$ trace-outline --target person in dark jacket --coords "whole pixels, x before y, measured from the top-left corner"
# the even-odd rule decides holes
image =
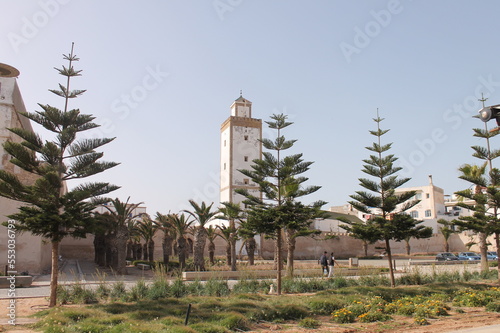
[[[323,276],[324,275],[328,275],[329,271],[328,264],[328,260],[327,251],[324,251],[323,255],[320,257],[320,261],[319,259],[322,269]]]

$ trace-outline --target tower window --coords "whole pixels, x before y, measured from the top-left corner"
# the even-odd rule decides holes
[[[431,214],[431,210],[426,210],[425,213],[425,217],[431,217],[432,213]]]
[[[248,135],[245,135],[244,138],[245,141],[248,141]]]
[[[225,162],[223,166],[224,170],[226,170],[226,164]]]
[[[248,162],[248,156],[244,156],[244,161],[247,162]]]
[[[224,140],[224,148],[226,145],[226,140]]]
[[[428,193],[426,193],[426,198],[429,199],[430,198],[430,194]]]
[[[249,184],[249,179],[244,178],[246,179],[244,179],[244,184],[247,185]]]

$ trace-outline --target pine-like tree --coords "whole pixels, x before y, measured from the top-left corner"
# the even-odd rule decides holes
[[[396,193],[396,189],[408,182],[410,178],[398,179],[396,173],[403,168],[392,165],[398,159],[392,154],[383,154],[390,150],[392,143],[386,144],[381,144],[381,137],[389,131],[380,129],[381,118],[377,114],[377,118],[373,119],[377,124],[377,130],[368,132],[377,138],[377,142],[365,148],[374,153],[368,159],[362,160],[365,164],[362,171],[375,179],[359,178],[360,185],[370,192],[358,191],[350,197],[354,200],[349,202],[353,207],[362,212],[373,215],[373,220],[365,224],[371,231],[375,225],[378,234],[379,240],[384,241],[390,271],[391,287],[395,286],[390,240],[401,241],[410,236],[417,238],[426,238],[432,236],[432,229],[428,227],[418,226],[419,222],[404,213],[420,201],[412,199],[416,195],[415,191]],[[356,236],[356,228],[350,228],[350,232]],[[362,230],[363,225],[355,225]]]
[[[474,151],[473,156],[485,162],[481,166],[465,164],[458,169],[462,172],[459,178],[467,181],[473,185],[472,190],[471,188],[454,193],[460,198],[464,198],[474,202],[471,204],[464,200],[458,203],[458,206],[474,211],[473,216],[461,216],[452,222],[462,230],[471,230],[477,233],[479,237],[479,245],[481,256],[481,269],[485,271],[489,270],[487,259],[487,244],[486,240],[489,235],[495,235],[495,241],[497,249],[500,247],[500,220],[498,216],[500,205],[500,170],[492,166],[493,160],[500,156],[500,150],[490,150],[490,139],[494,137],[500,133],[499,131],[488,131],[486,124],[484,129],[473,129],[475,136],[486,140],[487,146],[471,146]],[[486,172],[488,167],[489,172]]]
[[[50,240],[52,247],[52,264],[50,302],[51,307],[56,305],[58,273],[59,244],[65,236],[84,237],[92,223],[92,212],[96,204],[103,202],[99,197],[119,188],[106,182],[84,183],[66,191],[66,182],[88,177],[104,171],[117,165],[117,163],[99,161],[104,154],[97,149],[113,140],[112,138],[76,140],[78,133],[98,127],[93,121],[96,117],[80,113],[79,109],[69,109],[69,100],[79,96],[86,90],[70,90],[70,79],[80,75],[81,70],[74,70],[73,62],[80,60],[73,53],[73,46],[70,54],[63,56],[70,64],[56,70],[66,78],[66,85],[59,84],[59,90],[49,90],[64,99],[64,106],[62,110],[52,106],[39,104],[43,111],[21,113],[24,116],[56,135],[52,141],[43,141],[37,134],[27,130],[16,128],[8,129],[23,139],[22,143],[8,142],[4,144],[5,151],[12,156],[11,163],[37,176],[35,183],[31,185],[23,184],[15,174],[0,170],[0,195],[26,204],[19,208],[18,212],[9,217],[17,221],[17,228]]]
[[[256,183],[264,199],[255,196],[243,189],[237,189],[236,192],[246,197],[245,203],[248,207],[245,228],[249,228],[257,233],[261,233],[276,240],[275,258],[277,266],[277,293],[281,295],[282,247],[282,232],[287,229],[302,230],[312,222],[321,207],[326,202],[318,201],[308,206],[302,205],[296,205],[298,198],[320,190],[320,186],[314,186],[302,187],[308,178],[301,176],[310,166],[314,162],[306,162],[302,159],[303,154],[296,154],[284,157],[282,155],[284,151],[292,147],[296,140],[286,140],[281,131],[293,123],[287,121],[287,116],[282,114],[274,114],[266,124],[278,132],[275,140],[265,139],[261,140],[264,148],[269,151],[263,152],[263,158],[253,160],[252,170],[238,170]]]

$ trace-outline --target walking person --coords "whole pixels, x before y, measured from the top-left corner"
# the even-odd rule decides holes
[[[328,275],[329,273],[328,262],[327,251],[324,251],[323,255],[320,257],[320,261],[319,259],[322,268],[322,272],[324,276]]]
[[[328,272],[328,278],[333,277],[334,273],[334,266],[336,262],[334,256],[333,252],[332,252],[328,259],[328,267],[329,271]]]

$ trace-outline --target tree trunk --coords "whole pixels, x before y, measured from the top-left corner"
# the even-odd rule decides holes
[[[281,251],[282,245],[282,241],[281,228],[278,228],[277,233],[277,240],[276,238],[277,247],[277,289],[276,291],[278,296],[281,295],[281,291],[282,273],[282,255]]]
[[[187,244],[187,242],[185,238],[183,237],[179,237],[181,238],[177,238],[177,250],[181,271],[184,270],[184,269],[186,265],[186,256],[187,248],[186,250]]]
[[[94,242],[93,240],[95,254],[94,261],[98,266],[105,266],[106,260],[106,251],[105,236],[102,234],[96,234],[94,237]]]
[[[112,267],[113,260],[113,256],[114,250],[113,252],[114,236],[115,238],[114,234],[109,234],[105,236],[105,242],[106,246],[105,253],[105,267]]]
[[[142,260],[147,261],[148,259],[148,249],[147,242],[144,244],[142,244],[142,250],[143,248],[142,253],[143,255]]]
[[[295,232],[291,229],[287,229],[286,232],[287,254],[287,275],[285,275],[289,278],[293,278],[294,274],[294,252],[296,244],[296,239],[294,236]]]
[[[230,226],[231,230],[233,230],[230,234],[229,243],[230,241],[231,262],[230,260],[231,271],[236,271],[237,269],[236,262],[236,228],[234,220],[230,220]]]
[[[231,265],[229,264],[232,262],[231,251],[231,245],[228,240],[226,247],[226,259],[227,265]]]
[[[154,262],[154,249],[155,243],[153,239],[151,239],[148,243],[148,258],[149,262]]]
[[[57,289],[58,285],[59,257],[59,242],[52,241],[52,245],[51,268],[50,292],[49,307],[54,307],[57,303]]]
[[[490,271],[489,270],[487,255],[487,234],[483,232],[479,232],[478,234],[479,240],[479,246],[481,258],[481,270],[484,272]]]
[[[500,234],[499,232],[495,232],[495,240],[497,252],[497,256],[500,251]],[[499,273],[500,271],[500,259],[498,260],[497,261],[497,269]],[[497,282],[500,286],[500,274],[498,274],[498,282]]]
[[[394,270],[392,260],[392,255],[390,245],[390,239],[385,239],[385,249],[387,254],[389,267],[390,275],[391,285],[394,289],[395,285]]]
[[[133,241],[129,240],[127,243],[127,256],[126,254],[127,259],[134,259],[133,247],[134,245]]]
[[[252,238],[248,238],[245,243],[245,247],[247,252],[248,259],[248,263],[250,266],[254,265],[255,252],[256,246],[256,242],[254,237],[250,237]]]
[[[363,241],[363,242],[362,246],[365,257],[368,257],[368,243],[367,241]]]
[[[197,226],[194,232],[193,252],[194,268],[197,271],[205,271],[204,254],[205,244],[206,246],[207,233],[205,228],[201,226]]]
[[[210,241],[208,246],[209,258],[210,263],[212,266],[215,265],[215,259],[214,261],[215,253],[215,245],[213,241]]]
[[[171,238],[168,234],[164,234],[162,245],[163,253],[163,261],[166,269],[167,269],[169,262],[169,258],[171,254],[172,256],[172,236]]]
[[[405,244],[406,254],[409,255],[410,255],[411,251],[410,241],[409,240],[405,240]]]
[[[449,245],[448,238],[445,237],[444,240],[444,252],[449,252]]]
[[[114,255],[112,267],[118,275],[123,275],[127,274],[126,267],[126,250],[129,233],[128,234],[128,230],[125,226],[121,226],[117,228],[113,245],[114,249]]]

